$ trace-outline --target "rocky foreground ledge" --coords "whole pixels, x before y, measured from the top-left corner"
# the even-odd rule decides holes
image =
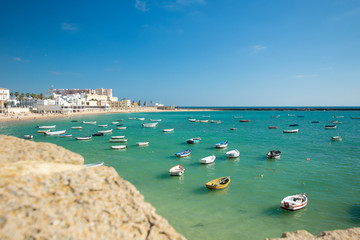
[[[304,230],[300,230],[295,232],[286,232],[282,234],[281,238],[277,238],[265,239],[266,240],[359,240],[360,238],[360,228],[350,228],[352,229],[341,230],[325,231],[316,236]]]
[[[135,239],[143,240],[148,239],[160,240],[165,239],[185,239],[163,218],[155,213],[155,209],[150,204],[145,202],[143,197],[133,185],[119,177],[116,171],[111,167],[101,166],[87,169],[83,164],[84,160],[82,156],[50,143],[38,143],[8,136],[0,136],[0,239],[97,239],[124,239],[128,240]]]

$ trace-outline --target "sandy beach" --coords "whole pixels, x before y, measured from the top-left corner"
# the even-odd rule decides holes
[[[99,111],[83,112],[79,112],[67,114],[55,113],[35,113],[27,112],[29,113],[11,114],[13,115],[7,114],[0,114],[0,122],[10,122],[31,121],[35,121],[43,119],[48,119],[67,118],[69,119],[80,116],[93,115],[104,114],[125,113],[158,112],[172,112],[176,111],[187,112],[199,111],[199,109],[183,109],[165,110],[159,109],[155,107],[138,107],[140,108],[122,109],[116,109],[108,111]],[[201,109],[201,111],[211,111],[213,110],[207,109]]]

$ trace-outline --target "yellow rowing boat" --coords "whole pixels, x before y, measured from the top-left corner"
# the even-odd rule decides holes
[[[216,179],[215,179],[209,182],[208,182],[205,184],[207,188],[212,189],[223,189],[227,187],[230,182],[230,177],[221,177]]]

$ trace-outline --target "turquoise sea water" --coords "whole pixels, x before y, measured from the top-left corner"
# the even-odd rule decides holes
[[[174,228],[190,240],[201,239],[263,239],[267,237],[280,237],[282,232],[304,229],[316,235],[325,230],[344,229],[360,225],[360,119],[350,119],[350,116],[360,116],[360,112],[338,111],[291,112],[229,111],[199,112],[141,113],[99,115],[76,117],[80,122],[74,123],[70,119],[46,120],[34,122],[0,123],[0,134],[16,136],[22,138],[25,133],[34,135],[34,141],[54,143],[84,156],[86,163],[104,161],[105,165],[114,167],[123,178],[131,182],[157,210],[159,214],[166,218]],[[108,142],[111,135],[96,137],[89,141],[74,141],[75,136],[85,136],[105,129],[92,125],[82,125],[81,120],[90,121],[96,120],[98,124],[109,124],[108,129],[114,128],[112,135],[125,135],[128,141],[126,150],[111,150],[110,145],[120,145]],[[289,212],[279,207],[280,202],[285,196],[304,192],[308,195],[309,201],[307,208],[294,212]],[[61,138],[36,133],[38,125],[57,125],[56,130],[64,130],[73,134],[73,138]],[[204,183],[222,176],[231,176],[230,186],[223,190],[211,191],[205,187]],[[173,165],[182,164],[186,169],[184,175],[177,177],[170,177],[168,171]],[[215,120],[222,120],[221,124],[188,122],[189,116],[199,119],[206,115]],[[280,150],[283,154],[279,160],[266,160],[266,152],[274,149]],[[213,165],[199,165],[199,159],[213,154],[217,157]],[[151,119],[163,119],[156,128],[143,128],[141,124]],[[225,152],[236,148],[241,152],[240,159],[227,159]],[[338,120],[342,122],[336,130],[325,130],[324,126],[330,124],[329,120]],[[299,134],[284,134],[281,130],[294,128],[288,124],[299,124]],[[175,153],[190,148],[193,154],[186,158],[175,158]],[[129,128],[125,130],[116,130],[116,126],[110,123],[118,119],[124,119],[123,124]],[[224,140],[229,140],[229,146],[224,150],[215,149],[214,144]],[[185,144],[186,139],[198,136],[202,138],[201,143],[194,145]],[[246,123],[241,123],[232,116],[241,116],[252,121]],[[138,141],[151,141],[148,147],[136,147]],[[330,138],[337,135],[344,137],[342,142],[331,142]],[[144,117],[146,121],[128,120],[128,117]],[[164,128],[176,128],[173,133],[162,133]],[[71,126],[83,126],[83,130],[72,130]],[[287,115],[293,114],[305,116],[301,118]],[[345,118],[333,119],[334,114]],[[275,125],[280,129],[267,129]],[[238,131],[229,131],[233,127],[237,127]],[[281,118],[269,118],[279,114]],[[316,120],[321,123],[310,123]]]

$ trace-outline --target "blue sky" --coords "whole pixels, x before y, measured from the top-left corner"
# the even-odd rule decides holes
[[[2,0],[0,4],[0,86],[15,92],[45,93],[52,85],[56,88],[112,88],[114,97],[161,102],[167,105],[196,106],[360,106],[360,0],[247,0],[164,0],[72,1],[62,0],[30,1]]]

